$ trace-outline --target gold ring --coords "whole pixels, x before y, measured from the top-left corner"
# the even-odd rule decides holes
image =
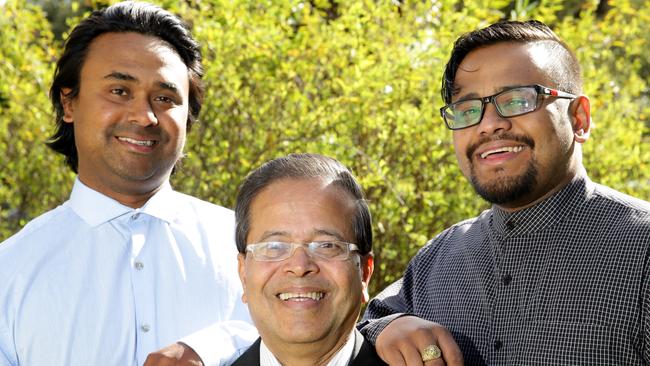
[[[436,345],[432,344],[426,347],[421,351],[422,361],[425,362],[437,359],[441,357],[441,352],[440,348]]]

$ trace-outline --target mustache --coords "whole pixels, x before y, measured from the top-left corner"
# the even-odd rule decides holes
[[[477,149],[482,145],[490,142],[502,140],[514,141],[530,146],[531,150],[535,148],[535,143],[533,139],[527,136],[523,135],[516,135],[508,132],[497,135],[489,136],[480,138],[476,143],[472,144],[467,147],[466,152],[467,158],[471,161],[472,157]]]
[[[147,139],[152,140],[160,141],[163,135],[162,129],[157,126],[151,126],[146,128],[128,123],[123,123],[125,124],[120,124],[114,127],[112,131],[111,131],[113,135],[136,136]]]

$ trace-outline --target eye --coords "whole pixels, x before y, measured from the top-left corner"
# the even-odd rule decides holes
[[[167,96],[162,95],[154,98],[155,101],[158,101],[163,103],[172,104],[177,104],[175,99],[171,98]]]
[[[333,258],[338,256],[345,252],[345,249],[343,245],[335,241],[324,241],[320,242],[315,242],[311,244],[313,252],[320,256],[328,258]]]
[[[524,98],[513,98],[509,100],[504,104],[508,107],[524,107],[528,105],[528,100]]]
[[[316,242],[316,247],[319,249],[331,249],[334,247],[336,247],[336,243],[328,241],[324,241],[322,242]]]
[[[481,115],[482,111],[482,105],[480,101],[468,100],[469,101],[460,102],[453,106],[453,111],[454,117],[460,121],[472,121],[476,119]]]
[[[122,88],[112,88],[111,90],[110,88],[110,93],[114,95],[121,96],[125,96],[128,94],[126,89]]]
[[[281,255],[287,251],[289,245],[285,243],[281,242],[268,242],[260,248],[260,252],[265,256],[273,258]]]
[[[471,107],[461,111],[463,116],[473,117],[474,116],[479,113],[480,113],[480,108],[476,107]]]

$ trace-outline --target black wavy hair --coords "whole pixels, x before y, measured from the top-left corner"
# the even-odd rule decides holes
[[[335,159],[317,154],[290,154],[286,156],[274,159],[265,163],[247,176],[240,186],[236,201],[235,213],[236,221],[236,244],[239,252],[245,255],[246,245],[246,238],[250,229],[250,205],[259,192],[277,180],[288,178],[297,179],[322,178],[329,180],[336,186],[347,192],[356,200],[356,210],[352,224],[356,244],[359,248],[360,254],[364,255],[372,252],[372,224],[371,215],[361,187],[349,170]]]
[[[446,65],[442,80],[441,94],[445,103],[451,103],[455,90],[454,81],[459,66],[463,60],[470,52],[479,48],[504,42],[523,43],[541,42],[546,48],[550,55],[554,56],[556,61],[548,71],[559,89],[576,95],[581,93],[582,85],[581,68],[575,55],[567,45],[545,24],[536,20],[527,21],[504,21],[495,23],[487,27],[467,33],[458,38],[454,44],[450,57]]]
[[[193,38],[188,26],[178,17],[156,6],[142,2],[126,1],[92,13],[75,27],[67,38],[62,56],[57,63],[49,96],[56,114],[55,118],[56,130],[47,143],[50,148],[66,156],[66,163],[76,174],[78,167],[78,154],[75,146],[73,124],[63,122],[64,111],[62,98],[77,98],[80,88],[80,74],[92,41],[101,34],[108,33],[134,32],[159,38],[169,44],[177,53],[188,68],[189,88],[189,112],[186,126],[188,130],[198,117],[202,106],[204,90],[202,81],[203,73],[202,58],[199,45]],[[70,88],[71,92],[64,96],[62,92],[62,88]]]

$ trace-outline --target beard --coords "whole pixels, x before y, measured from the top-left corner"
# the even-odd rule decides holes
[[[534,188],[537,184],[537,162],[533,159],[528,165],[525,172],[517,176],[508,176],[498,177],[492,180],[485,182],[480,182],[475,173],[473,165],[471,167],[470,182],[477,193],[485,200],[493,204],[501,205],[518,201],[523,197],[531,193]]]
[[[501,205],[518,201],[523,197],[531,193],[537,184],[538,164],[534,155],[523,173],[517,176],[499,176],[503,173],[503,169],[498,169],[495,173],[496,178],[483,182],[479,181],[474,168],[473,158],[477,158],[473,155],[480,145],[491,141],[502,140],[506,140],[516,141],[528,146],[533,152],[535,145],[534,140],[528,136],[516,135],[507,132],[496,136],[482,139],[476,143],[469,146],[466,152],[467,158],[470,164],[470,175],[469,180],[476,192],[485,200],[493,204]]]

